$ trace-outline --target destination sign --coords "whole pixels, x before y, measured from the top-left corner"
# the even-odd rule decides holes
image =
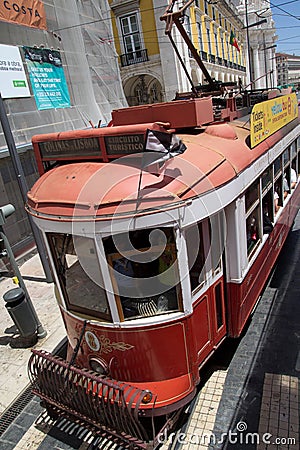
[[[287,95],[282,96],[260,103],[254,105],[251,114],[250,136],[251,144],[251,148],[263,141],[268,137],[293,120],[298,116],[298,102],[295,92]]]
[[[81,156],[83,157],[92,156],[97,156],[101,157],[101,151],[98,139],[94,137],[85,138],[64,140],[58,140],[43,142],[39,142],[38,144],[40,152],[42,158],[63,159]]]
[[[136,134],[134,135],[108,136],[105,136],[106,151],[108,155],[129,154],[143,152],[144,144],[144,134]]]

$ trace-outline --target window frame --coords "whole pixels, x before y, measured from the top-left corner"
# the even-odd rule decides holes
[[[142,34],[140,30],[141,28],[140,24],[139,15],[137,11],[134,11],[121,16],[120,16],[118,21],[120,30],[120,35],[122,36],[122,40],[123,52],[126,54],[134,54],[138,52],[143,50],[143,45]],[[123,20],[127,19],[128,20],[129,28],[131,28],[130,18],[135,16],[137,27],[137,31],[131,31],[128,33],[124,33]],[[132,46],[132,51],[129,51],[128,48],[126,41],[126,37],[131,37],[135,35],[139,36],[138,37],[140,48],[136,48],[136,45],[133,39],[130,39]]]
[[[158,310],[152,314],[138,314],[130,316],[126,316],[123,305],[126,307],[124,303],[125,297],[120,294],[117,280],[115,276],[114,262],[118,259],[123,258],[128,256],[129,261],[133,260],[129,258],[135,254],[135,249],[131,250],[122,250],[122,254],[116,249],[111,252],[108,252],[104,240],[107,238],[113,238],[113,235],[108,235],[103,237],[102,240],[104,252],[104,257],[107,262],[108,270],[113,289],[112,297],[116,305],[119,317],[121,322],[126,322],[130,320],[138,320],[148,318],[152,319],[156,317],[160,317],[164,314],[179,313],[183,313],[183,302],[182,289],[179,275],[178,256],[176,245],[176,237],[174,227],[166,227],[170,232],[172,230],[174,242],[167,243],[164,252],[169,249],[172,256],[172,260],[171,264],[174,265],[174,270],[176,270],[179,281],[180,282],[175,285],[170,286],[169,290],[165,284],[166,290],[157,296],[166,295],[167,292],[175,288],[176,294],[177,309]],[[130,302],[137,305],[143,303],[143,300],[138,298],[138,294],[136,298],[128,296],[126,300],[129,305]],[[138,247],[138,251],[144,251],[149,249],[149,247],[141,248],[143,247]],[[163,272],[153,275],[158,276],[162,274]],[[150,249],[157,249],[159,248],[154,246]],[[172,298],[168,300],[172,302]]]
[[[108,310],[108,314],[98,311],[94,308],[89,308],[72,302],[66,284],[66,280],[63,279],[67,270],[71,269],[77,263],[81,266],[80,262],[75,250],[73,240],[75,236],[69,233],[51,232],[47,232],[46,235],[53,262],[55,267],[60,288],[64,298],[66,307],[68,311],[83,314],[81,315],[92,317],[107,322],[111,323],[113,322],[111,310],[106,288],[98,286],[86,273],[86,275],[94,285],[101,289],[106,301],[106,306]],[[59,263],[59,257],[66,257],[67,252],[62,249],[62,253],[60,255],[53,239],[57,236],[66,237],[71,237],[73,246],[77,260],[71,265],[67,267],[64,274],[62,272]],[[97,264],[102,282],[103,282],[103,275],[101,269],[99,258],[98,259],[97,243],[93,238],[85,236],[80,236],[76,235],[76,238],[89,239],[90,243],[93,243],[93,248],[95,256],[95,261]],[[81,271],[85,272],[83,267]]]

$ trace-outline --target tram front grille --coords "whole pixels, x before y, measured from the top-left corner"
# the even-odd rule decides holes
[[[54,418],[63,416],[72,421],[80,422],[92,431],[98,433],[104,431],[134,446],[145,448],[145,442],[149,442],[149,435],[139,420],[138,415],[140,405],[143,398],[147,392],[125,383],[104,377],[99,377],[93,372],[73,366],[66,361],[45,351],[39,350],[33,350],[28,366],[29,375],[33,388],[33,393],[37,395],[42,399],[49,414]]]

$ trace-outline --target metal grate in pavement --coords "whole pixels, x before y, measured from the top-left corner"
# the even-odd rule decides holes
[[[1,437],[14,420],[23,410],[27,405],[33,398],[34,396],[32,393],[32,387],[30,383],[15,400],[3,413],[0,417],[0,435]]]

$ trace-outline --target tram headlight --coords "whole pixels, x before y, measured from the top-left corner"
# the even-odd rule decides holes
[[[89,362],[90,366],[92,370],[100,375],[107,375],[108,373],[108,366],[106,362],[104,360],[96,358],[91,358]]]
[[[142,403],[147,404],[151,402],[152,398],[153,397],[151,392],[150,391],[146,391],[146,393],[144,395],[142,399]]]

